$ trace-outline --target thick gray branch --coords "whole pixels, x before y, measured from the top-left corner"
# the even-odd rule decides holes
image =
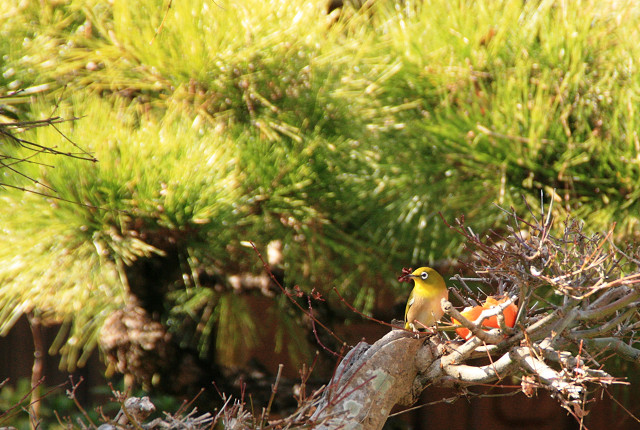
[[[458,388],[472,385],[492,383],[518,371],[533,375],[538,383],[548,388],[564,407],[570,408],[582,401],[587,382],[611,383],[612,379],[606,372],[589,369],[583,360],[565,351],[559,351],[551,345],[565,341],[562,337],[552,340],[551,335],[534,343],[528,338],[529,346],[514,345],[500,357],[483,366],[471,366],[466,363],[469,358],[478,354],[481,348],[486,354],[498,352],[498,346],[485,344],[480,338],[474,337],[465,343],[443,342],[437,336],[421,337],[403,330],[394,330],[371,346],[361,342],[341,362],[323,396],[317,403],[312,421],[317,429],[381,429],[392,407],[397,404],[408,405],[413,403],[427,386],[434,385]],[[563,313],[557,312],[530,327],[534,333],[549,332],[553,326],[563,327],[575,319],[576,312]],[[585,345],[616,349],[640,361],[640,352],[612,338],[608,339],[586,339]],[[560,369],[556,370],[549,363]]]
[[[509,374],[514,370],[516,363],[510,358],[509,354],[505,354],[496,361],[488,365],[483,366],[457,365],[452,364],[444,367],[442,371],[456,380],[456,385],[468,385],[485,384],[500,380]],[[450,383],[453,381],[447,381]]]
[[[610,295],[603,295],[600,299],[619,296],[615,301],[605,304],[604,305],[604,300],[596,300],[588,309],[579,313],[578,318],[583,321],[591,321],[605,318],[611,315],[617,311],[627,306],[631,306],[636,300],[640,299],[640,290],[635,291],[630,289],[626,287],[619,287],[608,292]]]
[[[633,362],[640,363],[640,350],[636,349],[617,338],[613,337],[602,337],[604,338],[588,339],[584,339],[583,342],[586,347],[591,347],[600,350],[610,349],[616,352],[622,358]]]
[[[382,427],[392,407],[396,404],[411,404],[419,393],[414,393],[414,381],[418,372],[417,362],[433,362],[433,353],[437,348],[423,337],[418,339],[401,329],[389,333],[370,347],[362,342],[344,358],[331,381],[312,418],[318,424],[316,429],[377,429]]]

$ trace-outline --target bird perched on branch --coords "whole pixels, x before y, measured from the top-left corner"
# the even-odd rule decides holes
[[[407,273],[400,277],[399,280],[408,282],[412,278],[415,284],[407,303],[405,313],[405,328],[416,331],[420,328],[425,328],[434,325],[442,317],[444,313],[441,306],[441,299],[448,299],[448,291],[444,280],[440,274],[435,270],[429,267],[421,267],[411,273]]]

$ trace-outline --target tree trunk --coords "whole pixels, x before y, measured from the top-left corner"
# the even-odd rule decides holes
[[[32,312],[27,315],[32,335],[34,347],[34,356],[31,379],[31,398],[29,410],[31,428],[35,429],[39,428],[39,422],[41,399],[41,385],[43,380],[45,353],[45,345],[42,333],[42,327],[40,318],[34,314],[36,312]]]
[[[417,338],[402,330],[393,330],[372,345],[361,342],[344,357],[319,403],[312,420],[320,424],[316,429],[381,429],[386,421],[393,406],[397,404],[408,405],[414,403],[422,389],[415,384],[420,369],[427,369],[437,356],[437,346],[425,337]]]

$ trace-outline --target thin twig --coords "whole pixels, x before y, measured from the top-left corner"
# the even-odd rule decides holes
[[[154,35],[149,43],[149,46],[153,44],[156,38],[160,33],[164,27],[169,11],[172,5],[172,0],[169,0],[162,20],[161,23],[154,33]]]
[[[271,412],[271,408],[276,394],[278,390],[278,387],[282,371],[284,364],[279,364],[277,373],[275,381],[272,387],[271,393],[266,409],[263,409],[263,413],[260,422],[262,427],[267,419],[268,420]]]
[[[74,403],[77,408],[88,422],[94,427],[97,427],[87,412],[82,406],[78,400],[76,395],[76,391],[79,385],[84,381],[84,377],[80,377],[77,383],[74,383],[73,376],[69,376],[70,389],[66,390],[67,397],[71,399]]]
[[[285,295],[293,304],[316,323],[324,329],[335,339],[342,344],[346,343],[337,336],[334,332],[321,322],[314,316],[312,312],[308,311],[298,303],[286,289],[282,286],[273,273],[268,263],[264,259],[262,255],[253,242],[249,240],[249,243],[252,247],[261,261],[265,270],[269,276]]]

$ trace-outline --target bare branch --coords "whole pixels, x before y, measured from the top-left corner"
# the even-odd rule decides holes
[[[516,364],[509,354],[504,354],[500,359],[488,365],[483,366],[457,365],[452,364],[444,367],[443,370],[446,374],[453,377],[458,381],[458,385],[475,385],[491,383],[502,379],[512,373]]]
[[[458,311],[454,308],[451,302],[443,300],[442,307],[445,312],[450,315],[458,321],[474,335],[483,341],[490,344],[496,344],[501,342],[504,338],[500,333],[494,334],[478,327],[486,318],[496,314],[492,311],[497,308],[487,310],[482,312],[480,316],[476,321],[472,322],[468,320]],[[502,310],[498,309],[498,313]]]
[[[633,347],[625,343],[621,339],[614,337],[602,337],[604,338],[584,339],[584,343],[587,347],[591,347],[600,350],[612,350],[621,357],[627,360],[640,363],[640,350]]]

